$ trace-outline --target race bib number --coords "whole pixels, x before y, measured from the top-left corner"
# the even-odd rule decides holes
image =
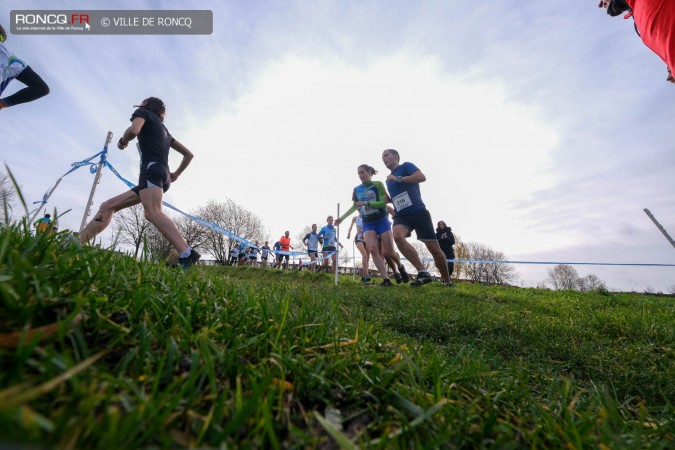
[[[363,216],[367,216],[371,214],[375,211],[375,208],[369,206],[365,206],[365,204],[362,208],[362,214]]]
[[[412,202],[407,191],[405,191],[398,195],[393,198],[392,200],[395,210],[398,212],[408,207],[412,206]]]

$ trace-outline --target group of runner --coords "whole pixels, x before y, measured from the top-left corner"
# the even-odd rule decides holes
[[[294,248],[291,244],[290,232],[286,231],[274,245],[272,250],[269,246],[269,241],[265,241],[264,245],[260,246],[257,240],[252,246],[245,242],[234,245],[230,251],[230,265],[258,265],[258,255],[260,255],[260,264],[263,268],[268,266],[268,259],[273,259],[272,267],[279,268],[290,268],[290,257]],[[307,246],[307,267],[313,270],[327,270],[330,260],[335,271],[337,266],[336,245],[343,246],[337,242],[337,236],[332,216],[328,216],[326,225],[317,233],[317,225],[313,224],[310,231],[303,239],[303,244]],[[316,263],[320,253],[324,258],[320,263]],[[297,265],[302,268],[302,258]]]
[[[438,237],[430,214],[421,198],[420,185],[427,178],[418,167],[410,162],[401,163],[398,150],[388,149],[382,152],[382,161],[390,171],[386,178],[386,185],[371,178],[378,173],[376,169],[366,164],[358,165],[357,172],[360,182],[352,191],[352,206],[335,222],[333,216],[328,216],[324,227],[317,231],[317,224],[312,224],[311,231],[304,236],[302,242],[306,247],[309,260],[306,264],[309,269],[318,270],[327,269],[331,261],[334,273],[337,269],[337,227],[358,210],[358,214],[351,222],[347,236],[349,240],[354,225],[356,228],[355,244],[362,256],[362,281],[368,283],[371,279],[369,272],[369,263],[372,259],[382,279],[381,286],[393,286],[387,266],[390,268],[397,283],[408,283],[410,278],[393,243],[418,272],[411,286],[421,286],[431,282],[433,278],[423,264],[416,249],[406,240],[414,230],[418,240],[424,243],[431,254],[445,286],[452,286],[448,256],[439,244],[439,239],[446,239],[448,231],[443,220],[438,223],[443,226],[442,238]],[[286,231],[274,246],[274,252],[270,249],[267,242],[260,248],[256,240],[254,247],[242,242],[231,250],[231,262],[238,265],[257,264],[258,252],[262,255],[262,265],[266,266],[269,253],[276,253],[276,268],[288,267],[291,250],[290,232]],[[389,218],[393,216],[393,226]]]
[[[243,266],[247,265],[254,266],[258,266],[258,255],[260,255],[260,265],[263,267],[268,267],[268,259],[271,259],[271,267],[278,267],[276,268],[288,267],[289,261],[290,251],[293,247],[290,244],[290,232],[286,231],[284,235],[274,245],[273,250],[269,246],[269,241],[265,241],[264,245],[260,246],[257,240],[251,245],[245,241],[234,245],[230,250],[230,256],[229,265],[238,266]]]
[[[367,269],[368,258],[371,257],[382,278],[381,286],[388,287],[393,285],[390,280],[387,265],[391,268],[396,282],[407,282],[409,277],[394,247],[394,242],[402,254],[417,271],[416,279],[410,285],[421,286],[431,282],[433,278],[423,264],[417,251],[407,240],[414,230],[418,240],[424,243],[431,254],[445,286],[453,286],[450,277],[447,258],[439,245],[431,217],[421,197],[420,183],[426,181],[426,177],[420,169],[411,162],[400,163],[400,153],[392,148],[382,152],[382,161],[390,172],[386,178],[386,189],[383,183],[371,178],[378,173],[372,166],[365,164],[358,166],[357,173],[361,183],[354,188],[352,194],[352,207],[343,214],[336,222],[338,226],[356,211],[360,214],[350,225],[349,236],[353,225],[357,225],[357,237],[359,232],[359,224],[363,242],[362,263],[364,270],[362,281],[369,281]],[[390,201],[393,206],[393,212],[387,208]],[[393,226],[389,218],[393,214]]]

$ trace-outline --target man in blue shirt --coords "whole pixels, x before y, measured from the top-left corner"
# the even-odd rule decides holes
[[[324,258],[323,263],[320,269],[328,270],[329,254],[333,265],[333,274],[337,269],[337,239],[336,230],[333,224],[334,220],[333,216],[327,216],[327,225],[320,230],[318,234],[319,240],[322,244],[322,253]]]
[[[425,175],[413,164],[409,162],[400,163],[400,156],[397,150],[387,149],[382,153],[382,161],[391,172],[386,179],[387,188],[396,212],[393,229],[393,237],[399,250],[418,271],[417,279],[410,285],[419,286],[432,281],[431,275],[425,269],[416,250],[406,239],[412,231],[416,230],[417,238],[424,243],[430,252],[446,286],[452,286],[449,275],[446,258],[438,243],[432,219],[422,200],[419,183],[426,181]]]

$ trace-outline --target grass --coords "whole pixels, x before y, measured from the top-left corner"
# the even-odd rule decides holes
[[[186,271],[136,261],[118,253],[76,245],[64,234],[32,236],[25,224],[3,229],[0,238],[0,442],[65,448],[164,448],[187,447],[251,448],[518,448],[526,447],[667,448],[674,446],[675,302],[672,298],[634,294],[565,292],[460,284],[453,290],[434,284],[415,289],[408,286],[365,287],[344,276],[336,289],[331,275],[266,269],[198,266]]]

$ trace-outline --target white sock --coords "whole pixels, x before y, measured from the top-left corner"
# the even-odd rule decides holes
[[[188,247],[185,251],[179,254],[179,258],[184,258],[188,257],[191,253],[192,252],[192,248],[190,247]]]

